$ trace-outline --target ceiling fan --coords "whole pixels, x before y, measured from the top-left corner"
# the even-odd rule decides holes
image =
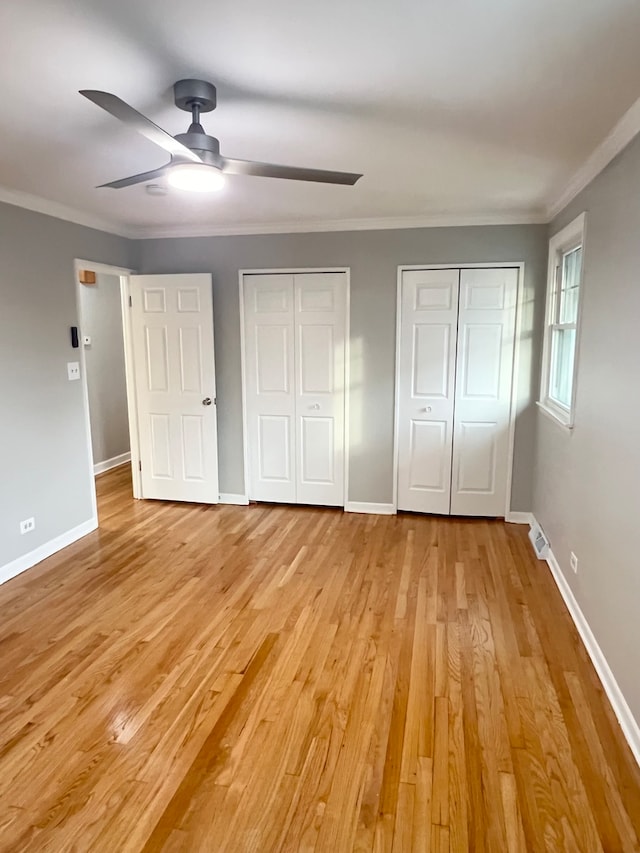
[[[101,185],[103,187],[118,189],[167,177],[168,183],[176,188],[197,191],[213,191],[221,188],[224,182],[224,175],[244,175],[347,185],[354,185],[362,175],[351,173],[294,167],[229,158],[221,155],[218,139],[206,133],[200,123],[200,115],[216,108],[216,87],[209,82],[186,78],[173,84],[174,100],[177,107],[191,113],[192,121],[187,131],[174,137],[116,96],[110,93],[94,90],[80,90],[81,94],[171,155],[170,162],[159,168]]]

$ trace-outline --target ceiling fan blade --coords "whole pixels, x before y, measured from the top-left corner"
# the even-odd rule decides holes
[[[157,178],[161,178],[166,172],[170,164],[167,165],[160,168],[128,177],[101,185],[96,188],[112,188],[116,189],[128,187],[137,184],[146,182]]]
[[[96,90],[80,90],[79,93],[125,124],[174,156],[197,163],[203,162],[199,156],[143,115],[113,94]]]
[[[225,157],[221,160],[223,173],[276,178],[353,186],[362,175],[352,173],[314,169],[287,166],[235,159]]]

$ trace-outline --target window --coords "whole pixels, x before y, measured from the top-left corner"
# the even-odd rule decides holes
[[[584,244],[585,214],[584,213],[551,239],[549,246],[549,260],[542,376],[540,406],[565,426],[573,427],[573,418],[575,379],[577,368],[577,345]]]

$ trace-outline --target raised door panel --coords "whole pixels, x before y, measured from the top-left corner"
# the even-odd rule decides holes
[[[203,380],[203,350],[200,326],[182,326],[179,330],[178,350],[181,392],[205,396],[205,390]]]
[[[344,464],[345,350],[347,282],[345,273],[311,273],[295,275],[296,391],[297,501],[302,503],[344,506]]]
[[[518,274],[517,269],[478,269],[462,271],[461,277],[453,457],[451,512],[457,515],[504,516],[507,500],[508,458]]]
[[[336,390],[334,379],[335,342],[334,326],[331,322],[320,325],[303,324],[298,329],[299,348],[298,369],[300,394],[305,395],[333,394]]]
[[[290,448],[291,419],[286,416],[260,415],[258,419],[258,441],[259,445],[258,460],[258,473],[261,483],[268,483],[289,484],[292,478],[291,473],[292,462]]]
[[[136,401],[140,442],[142,497],[212,503],[218,502],[217,432],[214,352],[212,291],[210,275],[161,275],[157,276],[130,276],[132,302],[131,319],[136,380]],[[213,405],[203,404],[208,397]]]
[[[170,416],[165,414],[148,413],[148,417],[150,428],[150,451],[149,456],[152,478],[169,480],[173,479],[174,474],[172,462],[172,446]]]
[[[459,373],[459,400],[498,401],[501,393],[501,379],[504,375],[503,360],[507,355],[503,342],[503,323],[488,324],[474,323],[463,323],[461,331],[460,342],[461,355]]]
[[[413,341],[411,367],[412,373],[412,379],[411,383],[413,399],[431,398],[448,399],[450,390],[449,385],[452,372],[451,367],[451,339],[452,329],[451,324],[432,324],[416,322],[413,327]]]
[[[292,503],[296,501],[295,455],[294,328],[294,291],[292,275],[270,274],[260,275],[248,274],[243,277],[245,345],[245,391],[247,422],[247,453],[249,472],[249,498],[255,500]]]
[[[156,393],[166,393],[170,392],[169,375],[169,357],[168,330],[167,326],[152,327],[144,326],[145,348],[144,354],[146,369],[146,391]]]
[[[397,418],[398,446],[398,509],[445,514],[449,512],[452,444],[459,270],[413,270],[403,272],[401,288],[398,358]]]
[[[290,358],[292,349],[291,334],[291,328],[287,325],[264,325],[257,321],[255,332],[255,367],[256,383],[255,392],[258,397],[263,397],[267,395],[285,395],[290,394],[291,390],[290,376],[291,372]]]
[[[410,480],[409,485],[412,490],[445,494],[449,491],[447,456],[447,448],[450,435],[450,425],[445,421],[412,420],[410,428],[410,459],[409,472]]]
[[[336,483],[335,471],[334,418],[312,417],[302,416],[301,421],[301,436],[300,459],[301,463],[300,480],[306,486],[320,485],[325,486],[332,486]]]
[[[457,426],[455,450],[456,458],[456,494],[461,495],[493,495],[496,487],[497,439],[497,424],[493,422],[475,422],[469,423],[462,421]]]
[[[182,453],[185,479],[190,482],[202,482],[206,476],[206,470],[204,448],[205,443],[204,434],[205,425],[203,417],[195,415],[182,415]]]

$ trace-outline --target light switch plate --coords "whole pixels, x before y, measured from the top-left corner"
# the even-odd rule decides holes
[[[68,362],[67,365],[68,377],[69,381],[72,381],[80,379],[80,367],[79,362]]]

